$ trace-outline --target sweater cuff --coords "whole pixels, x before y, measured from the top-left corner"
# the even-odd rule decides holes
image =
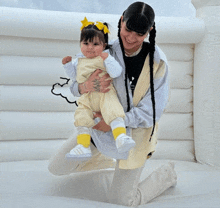
[[[72,61],[69,62],[63,65],[64,68],[66,68],[72,65]]]
[[[78,88],[78,83],[76,82],[70,87],[71,91],[71,92],[74,96],[78,97],[82,96],[81,95]]]

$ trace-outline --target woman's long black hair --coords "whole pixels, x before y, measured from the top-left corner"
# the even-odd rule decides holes
[[[148,5],[142,2],[136,2],[132,4],[131,4],[123,14],[123,19],[122,21],[126,21],[126,26],[129,30],[134,31],[138,33],[145,34],[149,31],[151,32],[149,34],[150,50],[149,55],[150,59],[149,63],[150,69],[150,85],[151,97],[153,113],[153,127],[152,132],[150,138],[150,142],[154,132],[156,121],[155,99],[154,92],[153,70],[154,59],[155,45],[156,29],[154,20],[155,18],[154,10]],[[130,102],[128,90],[128,75],[126,67],[126,62],[125,65],[125,83],[127,98],[127,111],[131,110],[130,109]],[[121,19],[120,18],[118,25],[118,36],[124,60],[125,60],[125,53],[122,41],[120,34],[121,27]],[[150,31],[151,27],[153,27],[154,28]]]

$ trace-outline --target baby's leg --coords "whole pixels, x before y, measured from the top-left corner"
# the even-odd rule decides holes
[[[110,123],[110,124],[113,134],[113,135],[116,141],[116,139],[120,134],[126,134],[126,129],[124,121],[124,119],[120,117],[116,118]]]
[[[121,152],[126,152],[128,151],[135,146],[135,142],[134,141],[130,136],[126,135],[126,130],[125,126],[124,119],[120,117],[114,119],[110,124],[112,130],[113,136],[116,142],[116,146],[118,150],[118,152],[123,153]]]
[[[90,134],[90,129],[87,127],[79,126],[75,127],[77,128],[77,144],[80,144],[87,148],[88,147],[90,146],[91,137]]]
[[[73,148],[77,145],[77,141],[76,138],[77,136],[76,131],[69,139],[65,141],[65,142],[50,159],[49,162],[48,168],[51,173],[55,175],[66,175],[72,173],[77,172],[80,167],[85,163],[90,161],[83,162],[72,160],[67,160],[65,157],[66,154]],[[91,146],[93,158],[97,153],[98,155],[97,149],[92,145]]]
[[[75,120],[74,124],[77,128],[78,126],[90,128],[95,125],[94,119],[93,116],[93,112],[90,107],[86,107],[88,106],[81,104],[83,103],[78,103],[78,106],[75,112],[74,116]]]
[[[92,154],[90,146],[90,142],[91,138],[90,133],[90,129],[86,127],[82,127],[78,126],[77,129],[77,146],[74,147],[70,152],[66,154],[66,158],[69,159],[82,160],[87,160],[92,157]]]
[[[112,87],[110,91],[106,93],[103,93],[100,100],[100,108],[104,121],[105,119],[106,124],[110,125],[111,122],[115,119],[121,117],[119,118],[124,118],[125,116],[124,110],[118,99],[117,95],[114,88]]]
[[[77,143],[78,145],[71,150],[66,156],[67,159],[83,160],[87,160],[92,157],[92,154],[90,146],[90,142],[91,138],[90,133],[90,129],[95,123],[93,117],[93,111],[92,111],[90,106],[89,105],[89,99],[85,99],[85,95],[82,99],[82,96],[78,101],[78,106],[75,112],[74,119],[75,117],[75,121],[74,123],[77,128]],[[87,104],[86,105],[82,104],[82,102]]]
[[[111,126],[113,135],[115,140],[116,140],[116,146],[118,150],[119,153],[127,152],[132,148],[135,146],[135,142],[133,140],[130,136],[126,135],[126,130],[124,120],[125,115],[124,110],[118,99],[115,89],[112,87],[110,91],[107,93],[103,94],[102,98],[101,96],[100,107],[103,118],[107,124]]]

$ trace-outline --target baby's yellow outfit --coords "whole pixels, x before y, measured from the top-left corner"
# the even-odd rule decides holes
[[[107,93],[95,92],[91,92],[81,95],[77,102],[78,106],[76,110],[74,115],[75,121],[74,123],[77,128],[78,135],[77,136],[77,141],[78,145],[69,152],[66,156],[68,158],[83,159],[87,159],[91,157],[90,142],[90,133],[91,129],[95,124],[93,113],[96,112],[101,112],[103,118],[106,124],[110,125],[112,130],[113,136],[116,141],[116,146],[119,152],[126,152],[136,145],[132,138],[126,135],[126,130],[124,121],[125,115],[124,110],[118,99],[116,90],[111,83],[108,89],[110,89]],[[78,83],[84,83],[96,69],[101,69],[103,72],[98,75],[101,77],[107,73],[110,75],[110,79],[115,78],[121,75],[122,68],[116,60],[110,55],[105,61],[99,56],[94,58],[90,58],[82,57],[78,58],[74,61],[72,70],[69,65],[65,66],[67,74],[72,78],[76,77],[75,78]]]
[[[83,94],[77,101],[78,107],[75,112],[75,126],[82,126],[90,128],[95,125],[93,116],[93,112],[101,112],[104,120],[108,126],[115,119],[119,117],[124,118],[125,114],[123,108],[120,103],[118,99],[117,94],[112,84],[109,86],[110,91],[106,93],[95,92],[91,92]],[[104,71],[99,75],[102,76],[107,73],[105,68],[103,59],[99,56],[93,59],[83,58],[78,58],[77,73],[76,79],[79,84],[85,82],[96,69],[100,69]]]

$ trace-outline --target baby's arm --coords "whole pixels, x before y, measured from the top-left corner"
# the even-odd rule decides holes
[[[65,72],[72,81],[75,81],[76,77],[76,67],[78,63],[78,61],[76,58],[73,62],[72,59],[72,57],[70,56],[66,56],[68,57],[64,57],[62,60],[62,63],[64,67],[65,71]]]
[[[120,76],[122,72],[122,68],[118,62],[109,54],[108,55],[104,60],[104,62],[106,69],[107,73],[109,74],[111,78],[115,78]]]
[[[72,61],[72,57],[71,56],[67,56],[62,59],[62,64],[65,65],[67,63]]]

